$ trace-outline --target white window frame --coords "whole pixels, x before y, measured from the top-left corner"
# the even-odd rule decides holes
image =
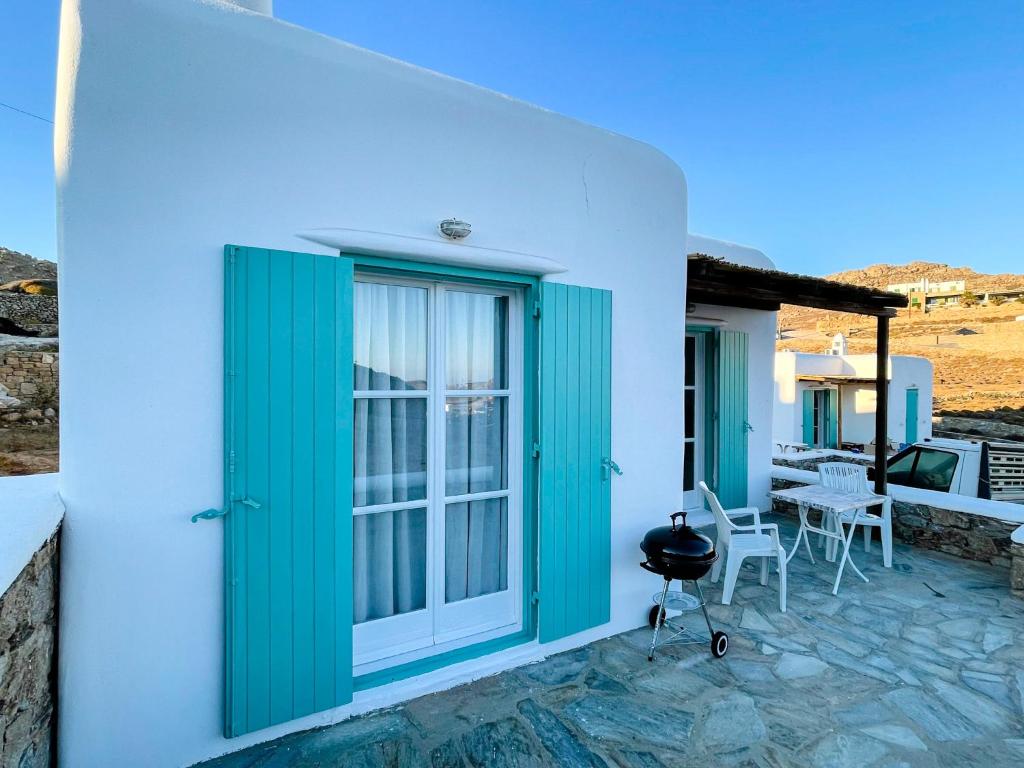
[[[427,399],[427,499],[353,508],[353,516],[408,509],[427,509],[427,537],[426,609],[359,623],[353,627],[355,675],[361,675],[518,631],[523,627],[523,455],[524,309],[521,289],[449,281],[398,277],[381,274],[357,272],[356,281],[423,288],[427,290],[427,390],[354,391],[354,399],[371,398],[419,397]],[[481,397],[494,396],[507,397],[507,489],[452,496],[444,496],[445,406],[448,397]],[[445,509],[449,503],[507,497],[507,590],[445,604]],[[451,290],[506,297],[509,303],[506,326],[507,378],[505,390],[448,390],[445,367],[445,292]]]

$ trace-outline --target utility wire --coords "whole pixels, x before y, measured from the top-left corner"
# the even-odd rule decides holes
[[[20,109],[4,102],[0,102],[0,106],[21,114],[34,118],[49,124],[53,126],[53,121],[34,113]]]

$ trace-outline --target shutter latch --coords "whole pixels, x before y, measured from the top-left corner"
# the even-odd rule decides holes
[[[540,442],[534,442],[532,446],[532,458],[539,458],[541,450]]]
[[[609,479],[611,471],[617,475],[621,476],[623,473],[618,464],[610,458],[604,457],[601,462],[603,478],[605,480]]]
[[[195,514],[190,518],[192,523],[196,523],[200,520],[210,520],[225,516],[228,512],[228,508],[216,509],[211,508]],[[261,509],[261,504],[248,497],[233,499],[232,501],[254,509]]]

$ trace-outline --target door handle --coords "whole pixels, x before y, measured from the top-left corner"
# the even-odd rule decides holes
[[[192,523],[196,523],[200,520],[210,520],[225,516],[228,512],[230,508],[215,509],[211,508],[192,515],[190,519]],[[260,509],[262,505],[249,497],[243,497],[231,500],[234,503],[238,503],[254,509]]]
[[[601,461],[603,479],[606,480],[610,478],[610,472],[613,472],[620,477],[623,473],[618,464],[610,458],[606,457]]]

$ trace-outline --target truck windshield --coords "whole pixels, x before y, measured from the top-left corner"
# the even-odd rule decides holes
[[[949,491],[958,461],[958,454],[916,446],[893,458],[888,467],[888,481],[899,485],[943,492]]]

